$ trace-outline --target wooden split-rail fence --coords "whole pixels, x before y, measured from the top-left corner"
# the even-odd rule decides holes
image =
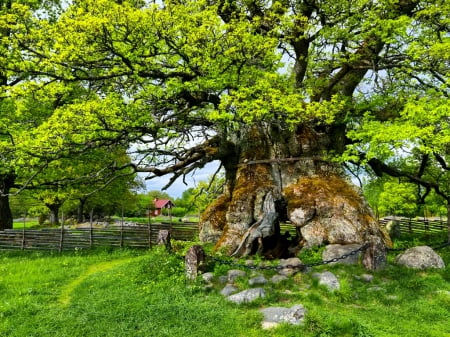
[[[170,230],[172,239],[189,241],[194,240],[198,237],[198,223],[186,223],[173,225],[166,223],[157,223],[145,225],[141,224],[130,226],[110,226],[103,228],[99,228],[92,226],[85,228],[65,228],[35,229],[16,229],[0,231],[0,249],[45,250],[59,250],[57,251],[80,249],[96,247],[117,247],[140,248],[150,248],[157,243],[158,234],[160,230]]]
[[[446,220],[440,219],[418,218],[413,219],[413,218],[398,217],[390,216],[391,217],[386,217],[379,220],[380,225],[385,226],[392,222],[398,228],[401,233],[427,233],[443,231],[447,230],[447,225]]]
[[[11,249],[34,250],[70,250],[97,247],[118,247],[141,248],[150,248],[157,243],[158,234],[160,230],[170,230],[172,239],[188,241],[195,241],[198,237],[198,223],[184,223],[180,224],[160,223],[152,224],[118,225],[103,227],[90,226],[82,228],[69,228],[65,227],[45,229],[16,229],[0,231],[0,250]],[[447,230],[447,223],[441,219],[431,219],[423,218],[415,219],[399,217],[387,217],[379,220],[381,226],[385,226],[391,221],[395,221],[402,233],[427,233]],[[288,231],[295,236],[295,226],[288,223],[281,226],[282,232]]]

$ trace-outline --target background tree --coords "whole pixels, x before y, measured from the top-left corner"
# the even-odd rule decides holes
[[[18,97],[13,92],[26,83],[34,77],[23,46],[16,37],[24,35],[33,25],[34,20],[40,17],[45,17],[48,22],[53,22],[61,10],[58,0],[6,0],[0,2],[0,88],[1,92],[0,99],[0,224],[0,230],[12,227],[12,215],[9,203],[10,190],[20,184],[17,181],[19,174],[24,176],[23,182],[28,181],[36,171],[35,168],[21,169],[25,163],[30,164],[30,157],[20,151],[21,133],[26,132],[37,125],[48,116],[48,107],[49,99],[45,98],[40,102],[42,106],[34,105],[33,112],[18,112],[16,99],[11,97]],[[27,94],[32,96],[34,91],[32,87],[27,87]],[[58,102],[54,99],[53,103]]]
[[[226,183],[224,192],[204,214],[201,221],[201,237],[242,256],[256,252],[272,256],[286,253],[280,247],[279,221],[289,220],[299,228],[295,243],[301,247],[326,243],[348,243],[385,240],[359,193],[349,184],[339,163],[330,159],[348,151],[343,159],[366,164],[375,172],[404,177],[425,187],[431,186],[422,168],[430,168],[430,175],[448,171],[447,159],[448,85],[448,1],[337,1],[333,2],[307,1],[288,2],[282,1],[165,1],[158,4],[81,0],[70,5],[55,25],[42,18],[19,42],[27,47],[28,59],[34,59],[43,78],[62,83],[77,81],[97,93],[84,100],[56,109],[53,115],[34,132],[34,148],[45,156],[65,151],[80,152],[90,146],[133,144],[135,170],[148,173],[149,179],[168,174],[173,174],[171,182],[216,159],[224,166]],[[402,157],[400,145],[405,146],[417,161],[418,174],[400,173],[392,157]],[[423,133],[434,128],[439,141],[432,141]],[[418,139],[424,139],[421,152],[413,151]],[[444,190],[443,185],[431,185],[437,194]]]
[[[225,185],[225,179],[223,175],[213,175],[209,177],[208,181],[199,181],[195,188],[190,188],[184,191],[181,197],[175,201],[176,206],[184,207],[187,211],[184,213],[199,215],[205,211],[208,206],[212,203],[223,193],[223,189]]]

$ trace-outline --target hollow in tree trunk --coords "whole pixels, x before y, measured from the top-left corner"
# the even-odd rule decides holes
[[[240,131],[242,137],[236,152],[237,164],[224,163],[226,171],[227,185],[224,193],[203,213],[200,224],[200,240],[217,243],[215,248],[225,250],[229,255],[241,256],[260,254],[268,258],[283,258],[296,255],[300,248],[331,244],[365,243],[375,241],[390,245],[389,237],[382,231],[361,194],[345,175],[338,164],[326,160],[326,155],[336,144],[336,139],[332,139],[333,132],[304,125],[295,132],[289,132],[261,126]],[[296,235],[292,236],[280,232],[280,222],[290,222],[296,227]]]

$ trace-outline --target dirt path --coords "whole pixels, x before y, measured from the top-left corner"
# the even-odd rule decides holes
[[[103,262],[92,265],[83,273],[78,277],[68,284],[63,288],[59,297],[58,301],[61,306],[65,307],[69,305],[71,301],[73,291],[89,277],[92,275],[110,270],[116,267],[130,262],[137,258],[127,258],[118,260]]]

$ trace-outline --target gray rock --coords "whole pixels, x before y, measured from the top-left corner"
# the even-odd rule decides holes
[[[294,258],[282,259],[280,260],[279,265],[281,267],[300,267],[303,265],[300,259],[295,257]]]
[[[228,276],[224,275],[223,275],[219,277],[218,280],[218,281],[220,284],[224,284],[228,282]]]
[[[348,254],[353,251],[361,247],[361,244],[348,244],[344,245],[338,244],[330,244],[332,245],[327,245],[325,249],[322,254],[322,260],[326,261],[341,257],[345,254]],[[358,254],[348,256],[347,258],[331,263],[332,264],[340,263],[341,264],[357,264],[361,256],[361,252],[356,253]]]
[[[251,288],[253,289],[248,289],[235,294],[231,295],[227,297],[228,300],[237,304],[246,303],[248,303],[256,300],[260,298],[264,298],[265,296],[265,290],[261,288]]]
[[[355,275],[354,278],[360,280],[364,281],[369,283],[373,281],[373,275],[369,274],[362,274],[361,276]]]
[[[399,222],[391,220],[386,225],[386,229],[388,232],[390,237],[392,238],[396,238],[400,236],[401,234],[401,230]]]
[[[250,286],[261,285],[267,284],[268,282],[268,280],[263,276],[257,276],[248,280]]]
[[[367,288],[367,291],[370,292],[375,292],[384,291],[385,289],[379,286],[373,286],[375,287],[371,287]]]
[[[403,265],[410,268],[417,269],[437,268],[441,269],[445,268],[445,264],[443,260],[431,247],[425,246],[418,246],[406,250],[406,251],[396,257],[395,262],[398,264]]]
[[[201,276],[204,281],[208,283],[211,283],[213,281],[214,275],[212,272],[208,272],[201,275]]]
[[[232,283],[233,282],[238,278],[240,277],[244,277],[246,276],[246,272],[241,270],[235,269],[231,270],[229,270],[227,274],[228,276],[228,281]]]
[[[294,325],[301,325],[304,321],[304,317],[306,313],[306,309],[301,305],[295,305],[290,308],[280,307],[272,307],[261,309],[260,308],[260,312],[264,315],[264,319],[261,326],[265,329],[276,327],[279,323],[286,323]]]
[[[303,270],[303,264],[299,258],[291,258],[287,259],[281,259],[279,265],[280,268],[278,273],[281,275],[287,276],[291,276],[300,271]]]
[[[284,275],[275,275],[271,278],[271,282],[275,284],[277,284],[283,281],[288,280],[288,277]]]
[[[227,285],[220,291],[220,295],[221,294],[226,297],[231,295],[232,294],[237,292],[238,290],[238,288],[237,288],[232,285]]]
[[[326,286],[330,291],[339,290],[340,286],[340,284],[336,276],[332,273],[328,271],[324,271],[326,272],[319,273],[315,273],[311,276],[319,280],[319,284],[322,285]]]

